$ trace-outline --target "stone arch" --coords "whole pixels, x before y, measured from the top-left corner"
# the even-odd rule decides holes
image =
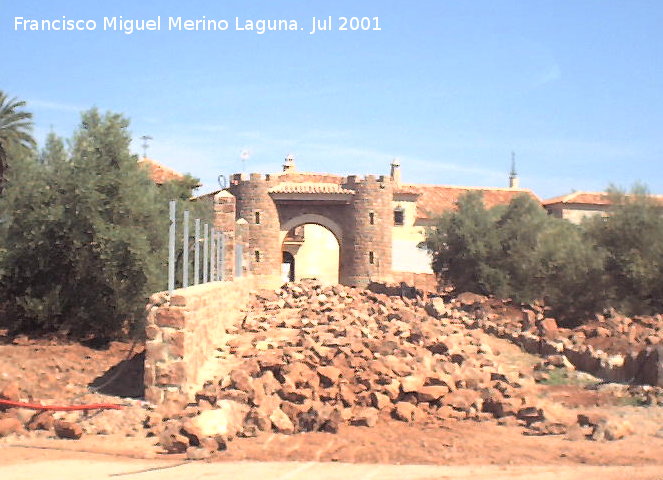
[[[343,242],[343,229],[338,223],[327,217],[322,215],[310,213],[304,213],[291,218],[281,224],[281,236],[284,237],[287,232],[296,227],[306,224],[318,224],[328,229],[336,238],[340,247],[342,248]],[[281,242],[284,240],[281,237]]]
[[[292,253],[295,279],[306,278],[316,278],[324,284],[332,284],[339,283],[342,277],[343,265],[342,259],[344,233],[340,223],[321,213],[299,212],[288,219],[283,219],[280,228],[280,242],[282,251]],[[299,227],[305,228],[312,227],[317,227],[312,230],[304,230],[299,244],[295,237],[290,239],[290,243],[285,243],[287,234]]]

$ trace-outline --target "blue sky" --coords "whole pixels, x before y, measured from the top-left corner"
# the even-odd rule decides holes
[[[642,180],[655,194],[663,192],[663,2],[630,0],[398,1],[318,1],[252,0],[230,1],[0,1],[0,39],[4,65],[0,72],[0,89],[27,102],[35,121],[35,134],[41,142],[50,129],[69,138],[79,121],[79,112],[93,106],[122,113],[131,119],[134,152],[141,152],[139,135],[152,135],[148,156],[203,180],[203,192],[215,188],[217,175],[242,171],[241,151],[250,152],[245,171],[277,172],[286,154],[294,154],[300,171],[387,174],[392,157],[400,158],[405,182],[492,186],[506,186],[511,154],[514,150],[522,185],[547,198],[577,190],[603,190],[610,182],[625,187]],[[14,17],[38,19],[93,19],[98,23],[96,31],[14,31]],[[332,17],[336,29],[340,17],[379,17],[380,31],[328,31],[309,35],[312,17]],[[102,30],[103,17],[121,16],[125,19],[162,19],[161,31],[126,33]],[[167,31],[167,17],[229,19],[229,31]],[[243,24],[246,19],[296,19],[304,30],[271,32],[234,31],[235,17]]]

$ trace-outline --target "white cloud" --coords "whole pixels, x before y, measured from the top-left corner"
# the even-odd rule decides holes
[[[38,108],[68,112],[81,112],[85,110],[85,108],[71,104],[61,103],[48,101],[36,100],[32,100],[29,102],[29,106]]]

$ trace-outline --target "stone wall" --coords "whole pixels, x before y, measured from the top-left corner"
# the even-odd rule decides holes
[[[147,401],[156,404],[171,402],[182,404],[191,400],[193,395],[206,378],[206,368],[214,357],[214,351],[227,340],[226,329],[235,325],[242,319],[242,311],[248,302],[250,291],[257,287],[261,279],[249,276],[230,282],[213,282],[175,290],[171,294],[164,292],[152,295],[146,309],[147,323],[146,327],[145,396]]]
[[[474,322],[474,326],[482,329],[488,334],[511,341],[527,352],[538,355],[564,354],[577,369],[591,374],[608,382],[620,382],[642,384],[646,384],[663,387],[663,346],[650,346],[638,353],[624,354],[608,354],[589,345],[573,345],[560,339],[549,339],[531,332],[518,331],[501,325],[495,321],[479,317]]]

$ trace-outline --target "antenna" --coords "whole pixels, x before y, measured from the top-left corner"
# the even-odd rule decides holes
[[[242,163],[242,172],[245,172],[245,168],[246,160],[248,160],[249,159],[251,154],[250,150],[246,149],[244,149],[240,152],[240,156]]]
[[[511,154],[511,160],[512,162],[510,175],[513,176],[517,176],[515,164],[515,152],[512,151]]]
[[[141,146],[142,146],[143,150],[143,158],[147,159],[147,150],[149,147],[148,141],[153,139],[153,137],[146,135],[144,135],[139,138],[144,141],[143,142]]]

